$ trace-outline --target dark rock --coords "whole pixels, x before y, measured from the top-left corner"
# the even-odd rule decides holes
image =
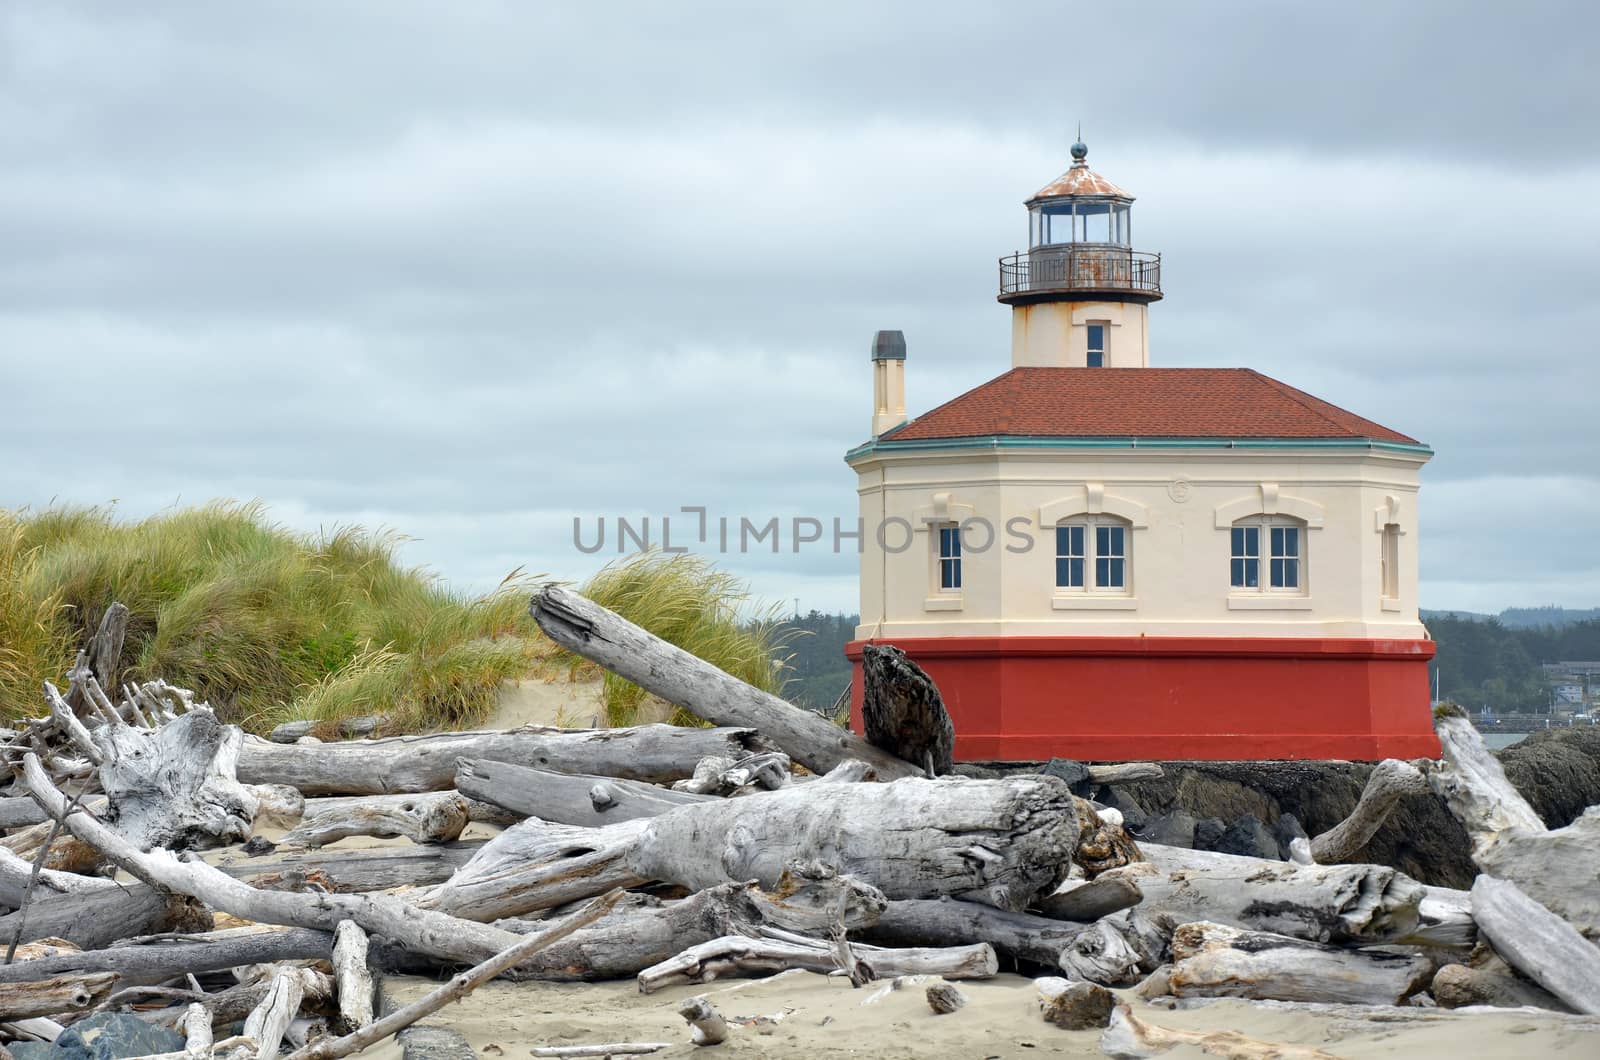
[[[1219,817],[1208,817],[1196,821],[1193,841],[1194,849],[1208,851],[1216,851],[1227,831],[1227,823]]]
[[[1589,805],[1600,804],[1600,727],[1585,726],[1536,732],[1497,754],[1508,778],[1550,828],[1564,827],[1582,814]]]
[[[1060,758],[1053,758],[1039,771],[1043,774],[1057,777],[1067,783],[1075,795],[1088,797],[1090,785],[1088,767],[1076,761]]]
[[[1122,814],[1125,827],[1131,832],[1138,834],[1145,828],[1150,819],[1150,815],[1133,795],[1114,786],[1105,786],[1100,793],[1100,800],[1104,805],[1117,810]]]
[[[56,1060],[108,1060],[182,1051],[185,1043],[183,1036],[126,1014],[101,1013],[73,1024],[56,1039],[48,1056]]]
[[[249,838],[242,846],[243,853],[248,857],[257,857],[272,853],[276,848],[276,844],[262,836],[256,835]]]
[[[955,1011],[964,1005],[967,999],[957,988],[946,982],[940,982],[927,986],[925,993],[926,1002],[935,1014],[947,1014]]]
[[[957,762],[953,767],[953,774],[959,776],[986,780],[999,779],[1009,774],[1004,771],[986,764]]]
[[[1138,831],[1136,835],[1137,839],[1162,845],[1187,848],[1193,848],[1196,825],[1195,819],[1182,809],[1174,809],[1150,819],[1143,830]]]
[[[1107,1027],[1115,1004],[1115,996],[1104,987],[1083,981],[1066,982],[1055,978],[1039,980],[1041,1016],[1048,1022],[1068,1030],[1083,1030]]]
[[[1297,838],[1310,838],[1297,818],[1291,813],[1284,813],[1279,816],[1272,833],[1278,844],[1279,856],[1286,861],[1291,858],[1290,843]]]
[[[1223,853],[1267,859],[1278,859],[1280,855],[1278,840],[1271,830],[1267,829],[1263,823],[1251,814],[1245,814],[1232,823],[1224,833],[1215,849]]]

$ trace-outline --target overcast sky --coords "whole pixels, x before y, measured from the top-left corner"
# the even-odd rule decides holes
[[[602,562],[573,548],[573,523],[707,506],[712,516],[855,518],[854,476],[840,458],[869,433],[871,333],[904,329],[913,414],[1009,368],[1009,310],[994,301],[995,258],[1025,244],[1024,198],[1063,170],[1079,119],[1096,169],[1134,193],[1135,244],[1163,254],[1165,300],[1151,308],[1153,365],[1252,367],[1426,441],[1436,449],[1422,492],[1423,606],[1488,610],[1526,604],[1600,605],[1600,294],[1600,74],[1590,60],[1600,26],[1594,3],[1191,2],[1114,5],[891,3],[208,3],[5,4],[0,22],[0,506],[114,502],[129,517],[217,497],[258,498],[296,529],[359,523],[411,534],[405,554],[465,588],[489,587],[514,567],[579,579]],[[725,558],[768,599],[854,611],[856,556],[815,549]]]

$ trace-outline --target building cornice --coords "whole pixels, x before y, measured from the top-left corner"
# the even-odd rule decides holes
[[[1422,462],[1432,457],[1434,451],[1425,444],[1392,442],[1369,439],[1283,438],[1187,438],[992,436],[895,441],[892,437],[876,438],[847,452],[844,459],[851,465],[862,458],[906,453],[996,451],[1165,451],[1182,450],[1210,452],[1232,450],[1281,452],[1296,451],[1372,452],[1420,457]]]

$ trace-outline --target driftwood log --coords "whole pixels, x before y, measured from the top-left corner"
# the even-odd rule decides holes
[[[641,971],[637,977],[640,993],[650,993],[668,986],[705,982],[734,975],[762,975],[795,968],[827,974],[839,970],[835,949],[828,944],[795,936],[783,939],[728,936],[690,947],[669,960]],[[999,971],[995,951],[986,944],[959,947],[885,949],[857,945],[850,948],[856,961],[866,969],[870,980],[904,975],[937,975],[947,979],[991,978]]]
[[[1176,923],[1169,914],[1149,912],[1140,906],[1118,912],[1086,925],[1079,925],[1080,930],[1062,951],[1056,963],[1069,978],[1109,986],[1128,985],[1137,982],[1166,962],[1169,955],[1169,945]]]
[[[1463,893],[1425,887],[1394,869],[1373,865],[1298,865],[1293,863],[1147,844],[1142,848],[1157,872],[1136,877],[1144,897],[1139,909],[1169,913],[1180,921],[1206,919],[1240,928],[1273,932],[1318,942],[1367,944],[1413,942],[1441,945],[1470,945],[1473,935]]]
[[[934,681],[899,648],[887,645],[867,644],[863,650],[863,697],[862,715],[864,735],[869,742],[900,759],[922,767],[929,776],[949,774],[953,767],[954,727]]]
[[[1082,924],[1051,920],[1027,913],[1002,910],[987,905],[949,898],[890,901],[875,923],[862,932],[865,939],[887,945],[922,946],[960,946],[982,942],[991,944],[1000,955],[1053,969],[1059,966],[1061,953],[1085,930]]]
[[[1338,948],[1265,932],[1243,931],[1216,923],[1199,922],[1180,925],[1172,938],[1172,966],[1167,975],[1168,990],[1177,997],[1231,997],[1273,1000],[1339,1002],[1362,1004],[1398,1004],[1428,986],[1436,967],[1427,957]]]
[[[1600,948],[1589,942],[1570,924],[1527,895],[1515,884],[1484,875],[1477,878],[1471,892],[1473,914],[1484,937],[1505,961],[1578,1012],[1591,1015],[1600,1014]]]
[[[0,918],[0,954],[13,938],[23,942],[46,938],[63,938],[86,950],[97,949],[126,938],[169,931],[208,931],[212,925],[211,912],[193,900],[136,883],[97,888],[74,894],[41,896],[39,891],[27,906]]]
[[[402,887],[426,887],[444,882],[484,847],[486,841],[476,840],[407,848],[382,848],[339,850],[320,850],[288,854],[270,859],[250,859],[219,865],[220,871],[264,890],[296,890],[315,889],[348,893],[379,891]]]
[[[1356,806],[1344,821],[1310,840],[1310,854],[1317,863],[1330,864],[1350,861],[1362,850],[1404,796],[1427,793],[1429,784],[1421,771],[1409,763],[1396,759],[1385,759],[1375,767],[1369,777]]]
[[[105,1000],[119,984],[119,978],[112,972],[60,976],[7,985],[0,993],[0,1020],[5,1022],[42,1017],[52,1017],[85,1011]]]
[[[774,888],[791,862],[821,862],[869,883],[891,898],[961,897],[1002,908],[1020,910],[1064,880],[1079,837],[1077,812],[1065,784],[1053,777],[1023,776],[1002,780],[908,779],[889,784],[797,785],[753,797],[686,805],[661,815],[594,829],[569,828],[529,819],[496,837],[453,878],[417,901],[423,906],[474,919],[490,920],[558,906],[609,888],[658,881],[696,890],[749,879]]]
[[[167,935],[146,939],[132,939],[114,947],[52,956],[0,967],[0,987],[60,975],[77,975],[112,972],[127,984],[159,983],[189,973],[198,974],[254,964],[291,960],[328,959],[333,940],[330,933],[305,929],[267,930],[248,928],[172,937]]]
[[[1038,901],[1033,909],[1038,915],[1052,919],[1089,923],[1142,902],[1143,894],[1133,873],[1124,875],[1119,868],[1100,875],[1092,880],[1068,880],[1056,891]]]
[[[1443,751],[1443,765],[1430,775],[1430,782],[1462,823],[1473,842],[1473,860],[1484,873],[1514,883],[1533,900],[1569,922],[1588,938],[1600,942],[1600,806],[1592,807],[1565,828],[1551,830],[1509,782],[1500,765],[1466,716],[1442,710],[1435,724]]]
[[[539,626],[554,642],[713,724],[751,726],[796,761],[817,773],[825,773],[847,757],[870,762],[885,780],[920,774],[921,770],[816,715],[759,690],[650,633],[584,597],[550,583],[533,596],[529,612]],[[599,769],[573,769],[577,772],[611,772]]]
[[[352,836],[405,837],[418,844],[450,842],[459,838],[469,821],[469,801],[456,791],[307,800],[305,819],[278,841],[281,847],[321,847]]]
[[[288,784],[308,796],[407,793],[444,790],[454,787],[458,759],[485,759],[568,773],[598,774],[653,783],[667,783],[688,776],[699,759],[718,753],[737,757],[765,748],[754,730],[746,728],[688,728],[663,724],[604,730],[564,730],[533,726],[503,731],[463,732],[310,745],[282,745],[247,736],[239,754],[238,779],[249,784]]]
[[[535,816],[554,823],[583,826],[596,826],[652,816],[680,806],[710,800],[716,796],[691,794],[636,781],[585,774],[569,774],[481,759],[463,759],[458,765],[455,781],[457,789],[469,797],[497,805],[524,816]]]
[[[101,754],[99,780],[109,802],[104,819],[142,850],[157,847],[176,850],[224,845],[247,838],[260,803],[235,777],[237,757],[243,734],[236,726],[224,726],[207,706],[197,706],[156,729],[141,728],[118,721],[100,726],[93,735]]]

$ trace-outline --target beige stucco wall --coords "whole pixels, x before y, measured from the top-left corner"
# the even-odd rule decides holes
[[[1012,367],[1087,367],[1087,324],[1093,320],[1108,323],[1106,367],[1148,367],[1147,305],[1113,302],[1052,302],[1012,307]]]
[[[860,637],[1035,635],[1335,637],[1417,638],[1425,635],[1417,614],[1417,474],[1428,454],[1377,450],[1300,449],[1148,450],[1124,449],[876,452],[855,457],[863,524]],[[1125,595],[1059,591],[1054,586],[1054,524],[1058,515],[1095,510],[1129,522],[1130,591]],[[1229,586],[1230,533],[1233,519],[1263,511],[1304,520],[1304,594],[1237,592]],[[928,519],[984,519],[994,526],[997,540],[985,551],[983,523],[968,524],[961,593],[939,592]],[[1400,527],[1398,598],[1386,601],[1381,590],[1382,527],[1391,522]],[[898,549],[908,536],[898,518],[915,527],[910,546],[899,552],[879,547],[878,527],[889,549]]]

